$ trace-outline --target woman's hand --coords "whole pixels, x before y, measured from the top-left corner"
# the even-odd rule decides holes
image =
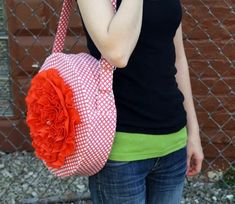
[[[188,136],[187,147],[187,168],[186,175],[189,176],[193,176],[201,172],[202,162],[204,158],[203,150],[202,149],[200,137],[198,132],[193,134],[189,134]]]

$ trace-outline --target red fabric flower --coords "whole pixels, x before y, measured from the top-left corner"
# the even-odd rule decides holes
[[[45,161],[48,166],[55,168],[61,167],[64,163],[66,157],[75,152],[75,125],[81,122],[80,119],[79,114],[75,108],[73,100],[73,92],[60,76],[58,71],[53,68],[39,72],[32,80],[30,88],[27,96],[25,100],[27,105],[27,116],[26,121],[30,129],[30,135],[32,139],[32,145],[35,149],[35,153],[37,157]]]

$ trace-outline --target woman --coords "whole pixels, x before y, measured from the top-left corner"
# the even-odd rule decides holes
[[[115,138],[109,158],[104,168],[94,176],[89,177],[89,186],[93,203],[98,204],[179,204],[182,196],[185,175],[192,176],[200,173],[203,157],[203,153],[199,133],[199,128],[192,97],[188,66],[183,45],[181,24],[182,16],[181,0],[117,0],[117,12],[115,13],[112,7],[111,0],[77,0],[87,38],[87,44],[91,54],[99,60],[101,55],[118,69],[114,70],[113,87],[117,111],[117,124]]]

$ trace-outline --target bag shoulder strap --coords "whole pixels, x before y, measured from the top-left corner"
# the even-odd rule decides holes
[[[64,0],[62,8],[61,13],[57,30],[54,43],[53,46],[52,52],[54,53],[58,52],[62,52],[64,47],[65,38],[67,33],[69,21],[70,13],[71,13],[73,0]],[[116,10],[116,0],[111,0],[113,6],[115,12]]]

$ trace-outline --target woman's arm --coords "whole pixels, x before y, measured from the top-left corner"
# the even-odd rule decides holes
[[[178,84],[179,88],[184,95],[185,99],[184,104],[185,109],[187,113],[187,131],[188,135],[187,142],[187,167],[186,176],[193,176],[197,174],[201,171],[202,163],[204,156],[201,144],[201,141],[199,133],[199,127],[194,105],[192,94],[188,65],[185,52],[183,42],[182,31],[182,27],[181,23],[177,30],[176,34],[174,38],[174,42],[176,54],[176,64],[175,64],[177,69],[176,80]]]
[[[118,10],[115,14],[110,0],[77,0],[77,1],[81,15],[87,30],[97,48],[105,59],[115,66],[121,68],[125,67],[127,65],[129,58],[133,51],[135,47],[138,40],[141,28],[142,20],[143,0],[122,0],[121,4]]]
[[[183,43],[182,30],[182,26],[181,23],[179,27],[177,30],[174,40],[176,55],[176,64],[175,64],[177,69],[176,80],[178,84],[179,88],[185,97],[184,106],[187,113],[187,128],[189,135],[191,135],[198,136],[199,128],[198,122],[195,110],[192,94],[190,78],[189,72],[188,65],[185,52]]]

